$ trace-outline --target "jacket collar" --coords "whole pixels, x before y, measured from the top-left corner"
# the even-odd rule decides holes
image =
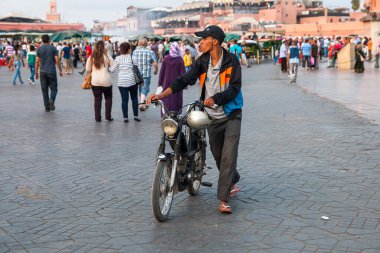
[[[222,47],[223,53],[223,57],[221,66],[224,67],[224,66],[229,64],[232,60],[232,58],[229,52],[223,48]],[[210,53],[204,53],[206,54],[202,54],[201,58],[201,62],[205,64],[206,65],[203,65],[208,67],[210,58]]]

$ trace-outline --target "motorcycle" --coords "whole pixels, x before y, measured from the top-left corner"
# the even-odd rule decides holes
[[[212,183],[202,181],[203,176],[206,174],[205,170],[210,168],[206,166],[206,129],[210,124],[212,119],[204,109],[202,101],[196,101],[184,106],[178,113],[169,111],[161,100],[151,101],[156,106],[160,106],[162,111],[163,119],[161,125],[163,133],[157,153],[157,159],[155,175],[153,180],[152,189],[152,207],[154,216],[158,222],[162,222],[168,219],[173,201],[173,195],[186,190],[191,196],[195,196],[199,193],[201,186],[211,187]],[[165,151],[168,142],[173,151]]]

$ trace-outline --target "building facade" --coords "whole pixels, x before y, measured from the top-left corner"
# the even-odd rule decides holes
[[[323,7],[323,1],[317,0],[214,0],[210,1],[188,1],[181,6],[172,10],[171,14],[163,18],[151,22],[155,33],[162,35],[176,33],[192,33],[211,24],[215,24],[220,26],[226,31],[231,32],[254,31],[265,31],[267,26],[280,25],[286,24],[333,23],[347,21],[350,17],[350,13],[348,8],[343,8],[331,10]]]
[[[256,28],[260,25],[259,22],[260,11],[265,10],[276,2],[273,0],[215,0],[211,1],[186,1],[183,5],[173,9],[170,15],[160,19],[151,21],[155,33],[163,35],[166,34],[181,33],[190,34],[209,25],[213,24],[221,26],[226,31],[248,31],[249,29]]]
[[[330,9],[323,6],[323,1],[319,0],[192,0],[187,0],[180,6],[172,9],[168,8],[162,9],[142,9],[131,6],[127,8],[127,15],[123,18],[113,22],[103,23],[104,34],[115,35],[131,35],[151,31],[159,35],[180,34],[191,34],[210,25],[217,25],[221,27],[227,32],[233,32],[237,33],[246,31],[255,32],[268,32],[272,31],[289,35],[346,35],[355,34],[366,35],[376,33],[376,28],[370,29],[363,19],[366,14],[362,12],[352,12],[347,8],[340,8]],[[380,17],[380,0],[367,0],[365,5],[371,16],[365,18],[373,21]]]
[[[360,20],[365,23],[365,25],[369,27],[370,33],[369,31],[369,35],[377,45],[380,43],[380,0],[369,0],[365,1],[364,5],[367,10],[368,14]]]
[[[51,23],[38,19],[29,18],[17,16],[8,16],[0,18],[0,30],[4,32],[12,32],[16,31],[25,32],[53,32],[69,30],[73,30],[84,31],[85,29],[84,24],[78,23]]]
[[[0,30],[4,32],[11,32],[15,31],[28,32],[53,32],[69,30],[73,30],[84,31],[86,27],[81,23],[60,23],[60,15],[57,10],[57,5],[56,0],[50,0],[49,11],[47,15],[47,21],[36,18],[32,18],[19,15],[12,15],[4,17],[0,17]]]

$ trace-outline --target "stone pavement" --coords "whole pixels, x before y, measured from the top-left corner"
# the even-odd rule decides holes
[[[142,122],[122,123],[119,91],[114,87],[114,122],[95,123],[92,105],[92,93],[80,89],[81,77],[77,75],[60,78],[56,112],[44,113],[39,87],[11,87],[10,76],[4,68],[0,70],[0,187],[0,252],[60,252],[238,252],[380,252],[380,127],[343,106],[304,91],[297,86],[289,86],[287,79],[271,63],[243,70],[245,102],[243,125],[238,165],[242,178],[240,184],[242,191],[231,202],[234,212],[231,216],[220,215],[217,210],[218,203],[216,196],[217,171],[210,155],[207,163],[214,168],[204,179],[214,183],[213,188],[203,188],[198,197],[189,197],[186,192],[175,196],[169,222],[157,223],[151,215],[150,193],[155,163],[154,159],[159,140],[160,131],[159,110],[152,108],[142,114]],[[197,88],[191,88],[186,94],[186,101],[196,98]],[[322,220],[321,216],[328,216],[330,220]]]
[[[354,111],[380,125],[380,86],[379,82],[380,74],[380,69],[374,69],[374,62],[365,62],[365,74],[356,74],[353,70],[347,71],[332,69],[333,68],[327,69],[327,62],[321,64],[321,71],[311,71],[301,70],[299,71],[300,85],[309,92],[316,93],[321,96],[345,105],[345,106]]]

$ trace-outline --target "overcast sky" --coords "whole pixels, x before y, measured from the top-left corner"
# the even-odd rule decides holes
[[[126,13],[126,8],[131,5],[134,5],[140,7],[163,7],[168,6],[175,7],[180,5],[185,1],[179,0],[140,0],[138,5],[136,0],[107,0],[109,1],[101,0],[57,0],[58,10],[61,14],[61,19],[66,22],[83,22],[88,27],[92,27],[92,21],[96,19],[104,21],[111,21],[124,16]],[[0,17],[14,12],[26,15],[32,17],[37,17],[45,19],[49,8],[49,4],[50,0],[0,0],[0,1],[5,3],[1,5],[0,12]],[[325,4],[330,7],[350,7],[350,0],[324,0]]]

